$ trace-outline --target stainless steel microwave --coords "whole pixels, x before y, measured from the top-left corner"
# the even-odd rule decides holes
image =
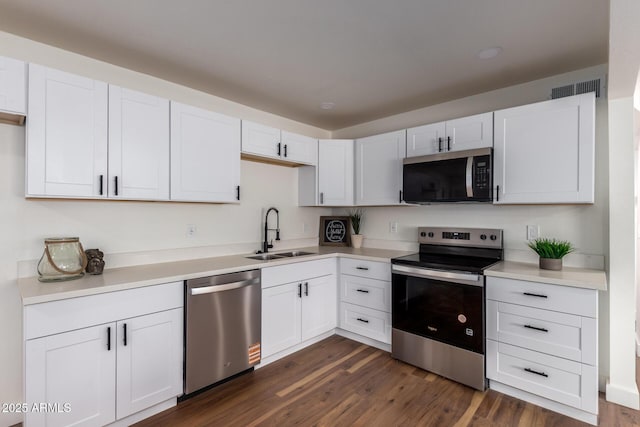
[[[492,148],[487,148],[442,153],[403,159],[403,200],[409,203],[424,204],[446,202],[492,202]]]

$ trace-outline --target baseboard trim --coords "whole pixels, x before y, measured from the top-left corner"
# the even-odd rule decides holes
[[[118,420],[111,424],[108,424],[108,427],[126,427],[150,417],[173,407],[177,405],[177,398],[175,397],[162,402],[157,404],[151,407],[131,415],[125,418]]]
[[[280,352],[262,358],[261,362],[255,366],[255,369],[258,369],[296,352],[302,349],[325,339],[335,334],[335,329],[333,329],[320,335],[300,343],[292,347],[286,349]]]
[[[623,387],[610,383],[609,380],[606,385],[606,400],[610,402],[614,403],[637,410],[640,409],[640,395],[637,386],[632,388]]]
[[[386,352],[391,352],[391,345],[370,338],[348,331],[339,328],[334,332],[338,335],[376,348]]]

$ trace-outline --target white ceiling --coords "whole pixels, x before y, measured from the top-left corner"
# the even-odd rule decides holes
[[[482,92],[606,62],[608,53],[609,1],[605,0],[180,0],[0,0],[0,30],[9,32],[188,86],[305,123],[332,130]],[[491,60],[477,59],[476,52],[492,46],[503,47],[502,54]],[[329,101],[336,104],[332,111],[321,110],[320,103]]]

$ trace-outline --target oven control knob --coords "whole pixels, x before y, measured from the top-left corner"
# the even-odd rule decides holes
[[[422,237],[426,237],[426,232],[421,232],[420,235]]]
[[[487,237],[486,234],[481,234],[480,237],[481,240],[486,240]]]
[[[428,235],[428,237],[432,238],[434,237],[434,233],[433,232],[429,232]]]
[[[491,236],[490,234],[490,238],[493,242],[494,241],[497,239],[497,236],[493,234]]]

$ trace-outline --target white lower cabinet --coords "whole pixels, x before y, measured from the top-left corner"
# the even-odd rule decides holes
[[[165,402],[182,394],[182,339],[183,333],[182,282],[131,290],[25,306],[25,401],[29,406],[46,404],[57,410],[29,411],[25,414],[25,426],[102,426]]]
[[[492,388],[586,422],[597,424],[598,404],[598,357],[597,314],[598,296],[595,290],[503,278],[487,277],[487,377]]]
[[[262,351],[263,359],[286,350],[334,329],[337,323],[337,292],[335,259],[325,259],[262,269]]]
[[[341,329],[388,345],[391,343],[391,273],[390,264],[376,261],[366,261],[357,259],[341,258],[340,263],[340,308],[339,325]]]

